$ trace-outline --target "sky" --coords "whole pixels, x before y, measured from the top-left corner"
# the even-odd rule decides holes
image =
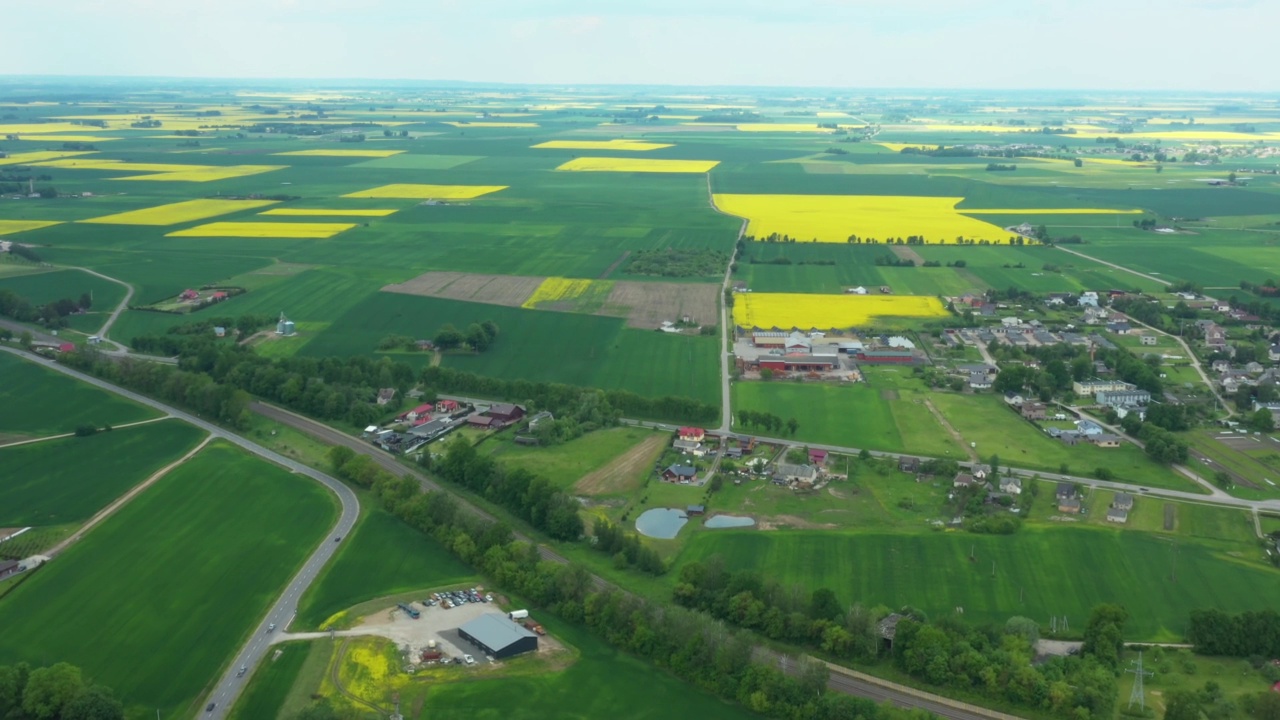
[[[64,0],[55,3],[4,2],[4,74],[264,78],[395,79],[551,84],[640,84],[890,88],[1067,89],[1257,92],[1280,91],[1274,28],[1280,26],[1280,3],[1273,0],[633,0]]]

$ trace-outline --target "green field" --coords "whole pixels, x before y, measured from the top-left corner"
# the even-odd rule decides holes
[[[125,424],[157,417],[156,411],[39,366],[44,360],[29,361],[0,352],[0,375],[5,379],[0,388],[0,435],[23,436],[39,436],[72,432],[78,425],[89,424],[97,426]]]
[[[1176,559],[1169,540],[1143,533],[1099,529],[1026,527],[1016,535],[999,537],[949,532],[914,534],[791,531],[759,532],[722,530],[697,534],[688,544],[681,561],[722,555],[730,569],[755,569],[786,584],[833,589],[841,601],[895,607],[911,604],[937,618],[963,606],[965,621],[1002,623],[1012,615],[1042,619],[1066,615],[1073,628],[1082,626],[1091,606],[1105,602],[1121,603],[1131,611],[1127,640],[1180,641],[1190,609],[1214,607],[1232,612],[1270,608],[1269,593],[1279,577],[1274,569],[1230,557],[1213,547],[1192,541],[1178,543]]]
[[[0,602],[0,623],[8,629],[0,641],[0,662],[27,661],[39,665],[71,660],[97,681],[113,688],[135,715],[161,709],[163,717],[185,717],[194,714],[199,693],[211,683],[336,516],[335,503],[319,485],[219,442],[171,473]]]
[[[260,664],[248,681],[247,688],[230,713],[230,717],[239,720],[256,720],[260,718],[276,718],[285,717],[284,711],[293,689],[299,682],[305,668],[316,652],[322,653],[326,659],[332,649],[330,641],[320,641],[286,643],[277,647],[281,652],[278,659],[269,660]],[[294,712],[300,708],[289,708]]]
[[[81,438],[75,437],[0,449],[0,465],[5,468],[7,480],[0,487],[0,527],[46,526],[84,521],[130,488],[193,448],[205,434],[203,430],[176,420],[166,420]]]
[[[559,487],[567,488],[589,473],[599,469],[647,438],[653,435],[653,431],[632,427],[619,427],[595,431],[570,441],[546,447],[532,447],[516,445],[510,435],[496,435],[481,446],[482,452],[487,451],[503,465],[525,469],[550,480]]]
[[[735,411],[743,409],[772,413],[786,420],[793,417],[800,423],[795,439],[802,441],[891,452],[913,453],[963,459],[964,452],[946,433],[924,404],[920,395],[888,385],[883,387],[869,382],[838,386],[814,383],[778,382],[736,382],[732,387]],[[744,428],[735,423],[735,428],[742,431],[759,432],[757,428]]]
[[[459,582],[473,576],[474,572],[438,543],[402,521],[379,509],[371,509],[364,517],[320,577],[301,598],[296,622],[299,628],[317,628],[332,616],[362,602],[412,590],[425,590]]]

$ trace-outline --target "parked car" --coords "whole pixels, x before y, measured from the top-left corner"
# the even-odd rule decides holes
[[[468,654],[464,654],[463,658],[464,662],[468,665],[474,665],[476,662],[473,656]]]

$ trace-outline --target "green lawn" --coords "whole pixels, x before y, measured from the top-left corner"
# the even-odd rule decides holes
[[[0,423],[0,434],[38,436],[71,432],[81,424],[116,425],[158,417],[159,412],[39,366],[44,360],[29,361],[6,353],[0,353]]]
[[[500,434],[486,441],[479,449],[483,452],[488,452],[503,465],[525,469],[550,480],[559,487],[567,488],[589,473],[599,469],[647,438],[653,435],[654,431],[633,427],[619,427],[594,431],[566,443],[545,447],[516,445],[511,434]]]
[[[867,532],[797,531],[758,532],[729,530],[699,533],[689,543],[680,561],[723,555],[729,568],[757,570],[769,577],[810,589],[829,586],[843,602],[918,607],[936,617],[963,607],[965,621],[1001,623],[1014,614],[1045,620],[1052,615],[1067,616],[1072,627],[1082,627],[1092,605],[1117,601],[1130,609],[1129,639],[1179,641],[1190,609],[1213,607],[1232,612],[1271,607],[1270,594],[1280,576],[1274,569],[1230,557],[1213,547],[1194,541],[1178,542],[1176,559],[1170,541],[1152,534],[1104,529],[1026,527],[1013,536],[991,536],[939,531],[914,534]],[[1175,561],[1177,582],[1169,580]]]
[[[296,624],[298,628],[316,628],[332,616],[365,601],[411,590],[423,590],[455,583],[474,576],[474,572],[436,541],[380,509],[374,508],[368,512],[320,577],[301,598]]]
[[[0,624],[7,628],[0,640],[0,662],[28,661],[37,666],[66,660],[82,667],[87,675],[114,689],[134,715],[160,708],[163,718],[193,715],[201,693],[213,680],[336,517],[336,504],[319,485],[218,442],[164,478],[0,602]]]
[[[119,496],[195,446],[206,432],[175,419],[81,437],[75,437],[0,449],[0,466],[5,468],[6,482],[0,485],[0,527],[56,525],[84,521]]]
[[[796,439],[800,441],[884,451],[965,458],[962,450],[946,433],[922,402],[923,394],[898,389],[894,386],[881,386],[872,379],[867,382],[841,385],[789,382],[735,382],[732,387],[735,413],[743,409],[771,413],[784,419],[796,418],[799,424]],[[735,430],[779,434],[735,423]]]

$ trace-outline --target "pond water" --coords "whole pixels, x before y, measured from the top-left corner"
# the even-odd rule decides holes
[[[720,514],[708,519],[704,522],[704,527],[711,529],[727,528],[748,527],[756,525],[754,518]]]
[[[685,511],[671,508],[655,508],[646,511],[637,517],[635,524],[637,531],[643,535],[658,539],[674,539],[680,530],[688,521]]]

